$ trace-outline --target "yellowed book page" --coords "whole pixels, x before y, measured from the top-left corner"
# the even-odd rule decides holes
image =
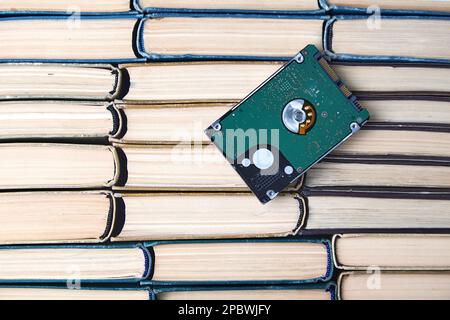
[[[209,63],[200,62],[196,63],[157,63],[137,65],[124,65],[130,76],[130,90],[124,98],[125,101],[176,101],[180,102],[187,101],[237,101],[243,98],[283,65],[282,63],[252,62],[213,62]]]
[[[38,1],[32,0],[23,0],[19,1],[11,0],[2,0],[0,3],[0,11],[46,11],[75,13],[78,12],[126,12],[130,10],[130,0],[94,0],[96,1],[88,0],[60,0],[56,1],[52,0],[42,0]]]
[[[429,270],[436,269],[450,269],[450,236],[444,235],[421,234],[409,235],[378,234],[366,235],[345,235],[341,237],[337,237],[335,243],[335,253],[337,257],[337,264],[345,268],[364,269],[375,266],[384,269],[414,269],[418,270],[423,269]]]
[[[126,210],[126,217],[124,227],[118,236],[113,238],[113,241],[160,240],[206,238],[231,238],[279,236],[292,235],[299,226],[302,218],[300,213],[299,202],[293,195],[282,195],[263,207],[252,194],[196,193],[167,193],[132,196],[122,195]]]
[[[197,190],[201,189],[228,190],[249,190],[247,186],[216,147],[213,145],[204,146],[198,145],[176,145],[178,146],[157,147],[137,147],[127,146],[122,149],[126,155],[127,161],[128,178],[125,187],[129,189],[144,189],[167,190],[193,189]]]
[[[413,131],[393,130],[375,130],[363,129],[353,136],[347,141],[337,148],[333,153],[335,155],[347,155],[351,154],[370,155],[397,155],[420,156],[450,157],[450,134],[446,132]]]
[[[311,187],[326,186],[349,186],[353,187],[360,186],[408,187],[429,187],[446,188],[450,187],[450,166],[430,165],[415,165],[379,164],[373,163],[369,164],[359,163],[343,163],[328,161],[323,161],[310,169],[306,176],[305,185]]]
[[[284,280],[303,280],[323,277],[327,272],[327,261],[328,255],[325,245],[320,243],[276,242],[223,242],[221,243],[165,244],[154,246],[155,258],[155,268],[152,280],[159,281],[241,281]]]
[[[108,235],[108,224],[111,206],[110,199],[106,194],[98,193],[76,192],[34,192],[32,193],[0,193],[0,224],[4,230],[0,233],[0,243],[14,244],[19,243],[89,241],[100,241]]]
[[[55,188],[98,187],[109,186],[114,183],[118,176],[115,151],[111,146],[102,146],[80,145],[56,144],[8,143],[0,145],[0,174],[1,178],[0,188],[5,189]]]
[[[319,289],[281,289],[269,290],[271,289],[263,290],[214,290],[197,291],[193,290],[187,291],[172,291],[162,292],[156,295],[158,300],[331,300],[331,296],[330,293]]]
[[[359,92],[410,92],[410,94],[425,92],[449,92],[450,84],[450,68],[434,67],[415,67],[401,66],[403,67],[381,66],[353,65],[333,65],[333,68],[343,81],[351,90]]]
[[[355,197],[325,196],[310,196],[308,199],[308,208],[307,229],[390,229],[394,228],[398,229],[431,228],[448,228],[450,225],[450,217],[448,213],[449,200],[403,199],[381,198]]]
[[[346,300],[450,300],[450,273],[406,273],[377,273],[373,274],[359,273],[353,273],[343,276],[340,287],[340,291],[341,299]]]
[[[6,99],[21,97],[22,98],[78,98],[104,100],[112,97],[110,93],[115,91],[117,76],[110,68],[102,67],[89,67],[73,65],[47,64],[0,64],[0,97]]]
[[[313,44],[320,48],[322,47],[322,29],[323,21],[319,20],[299,19],[233,18],[215,18],[205,17],[201,18],[183,17],[166,17],[158,19],[150,19],[145,22],[143,36],[143,41],[146,52],[150,54],[177,55],[186,55],[239,56],[284,57],[293,57],[308,44]]]
[[[184,9],[226,9],[249,10],[314,10],[319,9],[318,1],[314,0],[305,0],[301,1],[291,0],[280,0],[276,1],[268,0],[224,0],[220,1],[208,0],[193,0],[189,1],[181,0],[140,0],[139,3],[142,8],[161,8]]]
[[[91,289],[74,289],[32,288],[28,287],[28,288],[11,287],[9,288],[0,288],[0,300],[80,300],[149,300],[149,292],[145,290],[119,290],[111,289],[113,290]]]
[[[333,31],[332,50],[337,54],[397,56],[424,58],[445,59],[450,59],[450,46],[448,40],[450,36],[450,22],[445,20],[415,19],[381,19],[379,27],[371,27],[367,19],[359,19],[355,20],[338,20],[332,26]],[[421,38],[421,42],[416,40]]]
[[[359,102],[370,111],[370,120],[373,122],[393,122],[425,124],[450,124],[450,101],[437,101],[415,100],[363,100]]]
[[[367,8],[375,6],[384,9],[416,10],[448,11],[450,11],[450,2],[445,0],[381,0],[328,0],[328,4],[332,5],[341,6],[355,7],[362,8]]]
[[[154,143],[168,143],[189,142],[193,141],[205,143],[209,142],[209,139],[203,131],[208,127],[218,118],[232,108],[233,104],[208,104],[206,105],[198,104],[196,105],[149,105],[141,107],[125,107],[124,111],[127,121],[127,131],[120,141],[127,143]]]
[[[108,103],[101,104],[54,101],[36,101],[30,102],[26,101],[16,102],[0,102],[0,139],[10,139],[40,137],[50,138],[77,137],[107,137],[114,130],[113,117],[112,112],[107,109]]]
[[[2,46],[0,53],[0,59],[84,59],[88,60],[101,59],[123,59],[136,57],[132,47],[133,39],[133,30],[136,19],[87,19],[79,20],[71,18],[69,19],[25,19],[0,21],[0,42]]]
[[[77,280],[107,280],[140,279],[145,273],[145,257],[142,248],[115,248],[111,249],[89,248],[64,248],[44,248],[6,249],[0,250],[0,263],[2,267],[0,271],[0,280],[64,280],[68,279]]]

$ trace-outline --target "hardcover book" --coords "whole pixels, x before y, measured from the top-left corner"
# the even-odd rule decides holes
[[[116,214],[117,210],[113,195],[109,191],[63,192],[6,192],[0,193],[0,222],[4,229],[0,235],[0,244],[56,243],[76,243],[87,242],[91,243],[107,241],[112,236],[113,226],[117,223]]]
[[[447,40],[450,34],[450,22],[447,17],[429,17],[425,19],[419,17],[397,16],[399,17],[385,16],[369,20],[363,16],[336,16],[327,21],[324,33],[324,49],[332,59],[346,61],[395,62],[400,61],[404,62],[441,63],[450,64],[449,46]]]
[[[434,15],[450,15],[450,5],[448,1],[434,0],[429,0],[425,1],[419,0],[408,1],[402,0],[319,0],[323,8],[327,9],[328,12],[335,14],[374,14],[378,9],[381,13],[389,15],[421,15],[425,16]]]
[[[288,240],[234,240],[235,241],[156,242],[143,245],[100,246],[2,247],[0,251],[0,259],[2,266],[0,273],[0,282],[64,282],[76,279],[84,283],[95,282],[140,282],[164,285],[173,284],[243,284],[247,283],[258,284],[287,283],[291,284],[326,281],[331,277],[333,268],[329,241],[322,240],[312,241]],[[76,271],[69,266],[77,266]]]
[[[146,288],[120,287],[85,287],[77,289],[74,288],[70,289],[66,287],[58,286],[22,286],[2,285],[0,288],[0,300],[50,300],[63,301],[91,300],[95,301],[100,300],[116,300],[120,301],[125,300],[153,300],[154,294],[150,289]]]
[[[391,189],[373,188],[330,188],[315,188],[302,190],[305,221],[301,233],[306,234],[310,233],[317,234],[379,232],[387,232],[391,233],[402,231],[410,233],[419,230],[419,232],[428,232],[447,233],[450,229],[450,222],[448,218],[448,211],[449,191],[434,191],[425,189],[413,190],[395,188]]]
[[[73,141],[79,141],[82,139],[100,139],[113,138],[121,134],[124,122],[121,118],[122,113],[117,109],[114,103],[103,102],[73,101],[63,101],[55,100],[51,101],[41,100],[34,100],[30,101],[6,101],[0,102],[0,140],[13,141],[44,139],[54,139],[58,140],[67,139],[79,139]]]
[[[446,272],[383,272],[379,273],[355,272],[345,272],[340,275],[338,283],[338,295],[340,300],[397,300],[401,299],[406,300],[446,300],[450,299],[450,273]]]
[[[238,301],[247,300],[336,300],[336,287],[334,283],[326,283],[328,284],[300,285],[288,285],[282,286],[278,285],[264,286],[220,286],[198,287],[159,287],[153,288],[156,300],[240,300]]]
[[[366,270],[374,266],[383,270],[414,270],[418,271],[423,270],[450,270],[450,254],[447,249],[450,244],[450,235],[426,234],[355,234],[335,235],[333,239],[333,250],[335,258],[334,260],[336,268],[347,270]]]
[[[2,63],[0,66],[0,100],[31,99],[60,99],[111,100],[116,99],[120,90],[120,86],[123,81],[122,76],[122,72],[110,65],[65,64],[22,63]]]
[[[135,7],[145,12],[181,12],[218,13],[254,13],[277,14],[317,14],[324,13],[325,10],[320,6],[319,1],[315,0],[296,1],[294,0],[280,0],[276,1],[266,0],[238,0],[228,1],[224,0],[218,1],[205,0],[195,1],[169,0],[170,1],[156,0],[135,0]]]
[[[9,15],[15,15],[46,14],[50,15],[55,14],[84,14],[99,14],[116,13],[116,14],[129,12],[132,8],[130,0],[60,0],[56,1],[50,0],[43,0],[39,1],[29,0],[22,0],[18,1],[12,0],[4,0],[0,2],[0,14]]]
[[[2,47],[0,54],[0,61],[5,62],[107,62],[122,62],[143,60],[137,52],[136,43],[140,37],[139,33],[135,32],[139,16],[132,14],[127,15],[110,15],[84,16],[77,18],[62,16],[17,16],[0,18],[0,40]]]
[[[265,16],[261,15],[183,15],[166,13],[149,15],[140,22],[141,38],[138,48],[142,56],[154,60],[207,59],[220,59],[245,60],[252,59],[269,60],[290,59],[309,43],[322,48],[322,30],[325,17],[315,15],[293,16],[269,15]]]

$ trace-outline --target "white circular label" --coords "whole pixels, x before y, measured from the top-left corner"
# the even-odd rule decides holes
[[[258,149],[253,155],[252,161],[253,160],[254,165],[261,170],[264,170],[269,168],[273,165],[274,161],[274,157],[273,153],[269,150],[264,148],[260,149]]]

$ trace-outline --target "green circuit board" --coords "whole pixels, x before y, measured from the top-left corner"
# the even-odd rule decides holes
[[[206,130],[206,134],[223,153],[231,164],[263,203],[270,201],[283,189],[302,175],[313,165],[319,161],[341,143],[359,130],[369,119],[369,112],[360,106],[355,97],[330,67],[320,51],[314,45],[309,45],[240,103],[215,122]]]

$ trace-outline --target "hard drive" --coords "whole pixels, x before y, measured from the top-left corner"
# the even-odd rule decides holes
[[[310,168],[361,128],[369,119],[369,112],[360,106],[356,98],[331,68],[320,51],[314,45],[309,45],[237,105],[208,127],[205,132],[213,143],[217,146],[260,201],[265,203],[275,198],[277,194],[300,177]]]

